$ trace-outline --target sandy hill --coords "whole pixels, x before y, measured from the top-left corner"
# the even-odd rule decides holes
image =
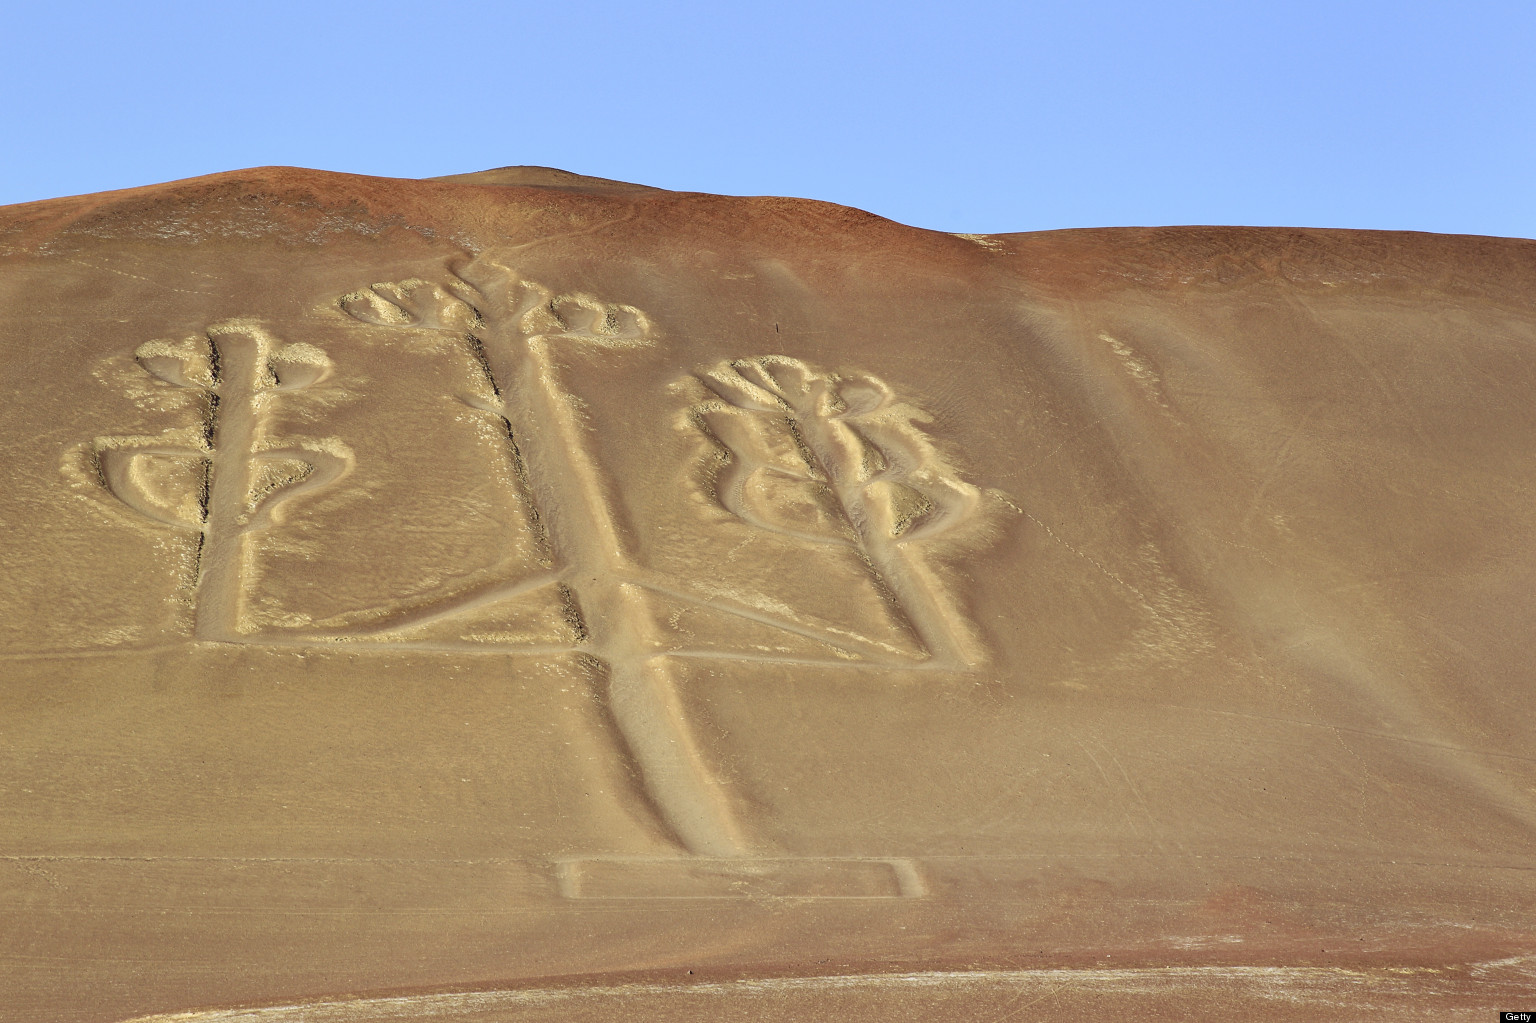
[[[1470,1019],[1536,1005],[1536,703],[1531,696],[1536,579],[1536,242],[1347,231],[1197,227],[955,237],[821,202],[671,192],[536,167],[414,181],[271,167],[0,209],[0,334],[6,586],[0,588],[1,1022],[116,1023],[125,1019],[336,1021],[1091,1018]]]

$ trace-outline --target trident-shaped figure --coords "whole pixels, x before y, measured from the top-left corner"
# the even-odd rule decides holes
[[[657,339],[641,310],[583,295],[558,294],[491,260],[479,258],[435,283],[419,279],[378,283],[341,297],[338,305],[352,318],[376,326],[432,331],[456,339],[484,376],[481,393],[460,396],[466,404],[498,418],[507,433],[518,479],[548,536],[557,580],[577,617],[578,648],[601,679],[609,712],[658,818],[682,849],[708,857],[744,857],[757,853],[690,725],[663,652],[649,634],[643,604],[655,596],[697,602],[681,580],[658,578],[643,566],[615,518],[616,499],[591,447],[578,402],[561,376],[559,353],[650,348]],[[936,588],[910,549],[972,513],[980,493],[947,473],[912,422],[915,413],[872,376],[844,379],[784,357],[763,357],[719,366],[699,378],[717,399],[695,410],[695,421],[729,453],[729,465],[716,482],[723,506],[754,525],[810,542],[847,545],[874,575],[874,589],[919,640],[915,660],[898,647],[825,634],[750,606],[711,605],[714,610],[820,641],[855,658],[884,655],[891,663],[961,671],[983,659],[982,647],[962,615]]]
[[[302,343],[282,344],[254,325],[237,321],[212,326],[204,339],[180,343],[157,341],[142,345],[135,353],[140,368],[167,384],[200,392],[204,401],[202,435],[195,447],[178,438],[100,437],[91,448],[100,482],[129,507],[168,526],[199,531],[194,635],[212,641],[236,641],[242,634],[243,581],[247,570],[247,536],[280,521],[283,504],[296,495],[325,486],[342,476],[352,464],[352,452],[337,440],[272,439],[265,426],[273,394],[310,387],[329,373],[330,361],[319,349]]]
[[[517,469],[562,569],[559,583],[572,597],[580,649],[605,690],[607,706],[630,757],[644,779],[644,793],[669,835],[690,852],[718,856],[744,856],[750,847],[718,783],[704,764],[672,683],[647,649],[633,605],[644,598],[626,539],[615,521],[608,486],[588,446],[578,408],[559,377],[556,352],[561,348],[632,349],[654,345],[653,330],[641,310],[580,295],[558,295],[489,260],[461,267],[444,285],[417,279],[376,284],[340,298],[341,309],[359,321],[379,326],[425,328],[457,337],[483,372],[483,391],[460,396],[466,404],[499,418],[507,434]]]

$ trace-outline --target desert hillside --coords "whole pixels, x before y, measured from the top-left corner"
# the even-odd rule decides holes
[[[1478,1019],[1536,1004],[1536,241],[1378,232],[1200,227],[954,236],[811,200],[681,193],[532,167],[411,181],[268,167],[123,191],[0,208],[4,572],[0,619],[0,1023],[607,1020],[1092,1018]]]

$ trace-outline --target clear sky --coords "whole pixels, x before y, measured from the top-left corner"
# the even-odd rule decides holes
[[[969,2],[607,2],[596,0],[491,3],[165,2],[145,5],[52,0],[8,6],[0,64],[0,204],[145,184],[242,167],[277,164],[413,178],[530,163],[683,190],[804,196],[857,206],[910,224],[951,231],[994,232],[1089,226],[1204,223],[1376,228],[1536,237],[1536,1],[1408,0]]]

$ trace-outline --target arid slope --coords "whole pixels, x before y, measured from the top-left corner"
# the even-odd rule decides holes
[[[1201,227],[953,237],[819,202],[677,193],[529,167],[414,181],[270,168],[0,209],[4,585],[0,594],[0,1022],[97,1023],[206,1009],[192,1020],[857,1019],[1085,1018],[1106,1012],[1266,1019],[1467,1018],[1536,1005],[1536,702],[1531,698],[1536,599],[1536,242],[1413,234]]]

